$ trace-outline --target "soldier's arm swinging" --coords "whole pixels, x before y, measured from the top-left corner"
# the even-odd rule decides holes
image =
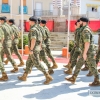
[[[33,38],[31,40],[31,48],[29,49],[33,50],[36,42],[36,40],[37,39]]]
[[[85,42],[84,46],[84,50],[83,55],[84,60],[86,60],[87,56],[87,54],[90,44],[90,42]]]

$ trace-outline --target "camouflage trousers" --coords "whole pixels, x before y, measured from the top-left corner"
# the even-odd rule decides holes
[[[14,52],[18,57],[20,61],[23,61],[21,56],[18,50],[18,48],[17,44],[12,44],[11,50],[11,54]]]
[[[39,55],[40,59],[41,60],[47,65],[48,69],[50,68],[51,64],[50,63],[47,59],[46,55],[45,50],[41,50]],[[30,69],[30,72],[33,66],[32,64],[29,69]]]
[[[40,53],[40,60],[41,60],[47,65],[48,69],[49,69],[51,65],[46,56],[45,50],[41,50]]]
[[[79,59],[77,63],[76,62],[76,67],[74,71],[74,75],[77,76],[78,76],[79,73],[82,66],[85,62],[88,64],[89,70],[90,71],[92,72],[95,77],[99,74],[98,73],[96,65],[96,61],[94,57],[94,53],[90,52],[92,53],[88,53],[87,56],[87,57],[86,61],[84,61],[83,56],[83,54],[81,54]]]
[[[41,64],[39,56],[39,52],[35,51],[34,50],[33,54],[30,55],[30,53],[26,62],[26,68],[25,72],[27,73],[31,70],[29,69],[32,68],[34,66],[39,70],[45,74],[46,74],[46,71],[43,65]]]
[[[1,52],[2,61],[4,61],[3,58],[4,58],[4,54],[6,54],[7,58],[11,63],[14,68],[16,67],[16,63],[12,57],[11,54],[11,47],[7,47],[4,43],[3,48]]]
[[[51,60],[54,64],[55,63],[55,59],[54,59],[52,54],[51,53],[50,46],[48,45],[46,45],[45,51],[47,55]]]
[[[70,53],[70,61],[69,62],[71,63],[73,55],[75,51],[75,48],[77,47],[73,47]]]
[[[96,55],[96,64],[98,64],[100,57],[100,51],[99,49]]]
[[[1,72],[5,72],[5,70],[1,57],[1,53],[2,47],[0,47],[0,68]]]
[[[74,47],[71,52],[71,56],[70,60],[71,64],[71,68],[73,69],[77,62],[77,60],[81,53],[78,47]],[[88,65],[85,61],[84,65],[85,63],[85,66],[89,66]]]

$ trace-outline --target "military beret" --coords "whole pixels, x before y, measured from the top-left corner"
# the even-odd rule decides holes
[[[0,20],[4,20],[5,22],[6,18],[7,17],[0,17]]]
[[[43,24],[46,24],[46,20],[41,20],[42,25]]]
[[[29,18],[30,21],[35,21],[36,23],[37,19],[37,18],[32,16],[32,17]]]
[[[80,20],[81,21],[85,22],[89,22],[89,19],[85,17],[81,17]]]
[[[14,22],[15,24],[14,19],[9,19],[9,22],[14,24]]]

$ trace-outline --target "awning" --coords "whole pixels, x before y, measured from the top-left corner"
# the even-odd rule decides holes
[[[89,7],[94,7],[98,8],[100,5],[94,4],[85,4]]]

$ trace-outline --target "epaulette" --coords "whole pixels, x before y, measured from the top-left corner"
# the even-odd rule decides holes
[[[86,32],[90,32],[91,33],[92,32],[90,28],[88,27],[87,27],[83,30]]]

